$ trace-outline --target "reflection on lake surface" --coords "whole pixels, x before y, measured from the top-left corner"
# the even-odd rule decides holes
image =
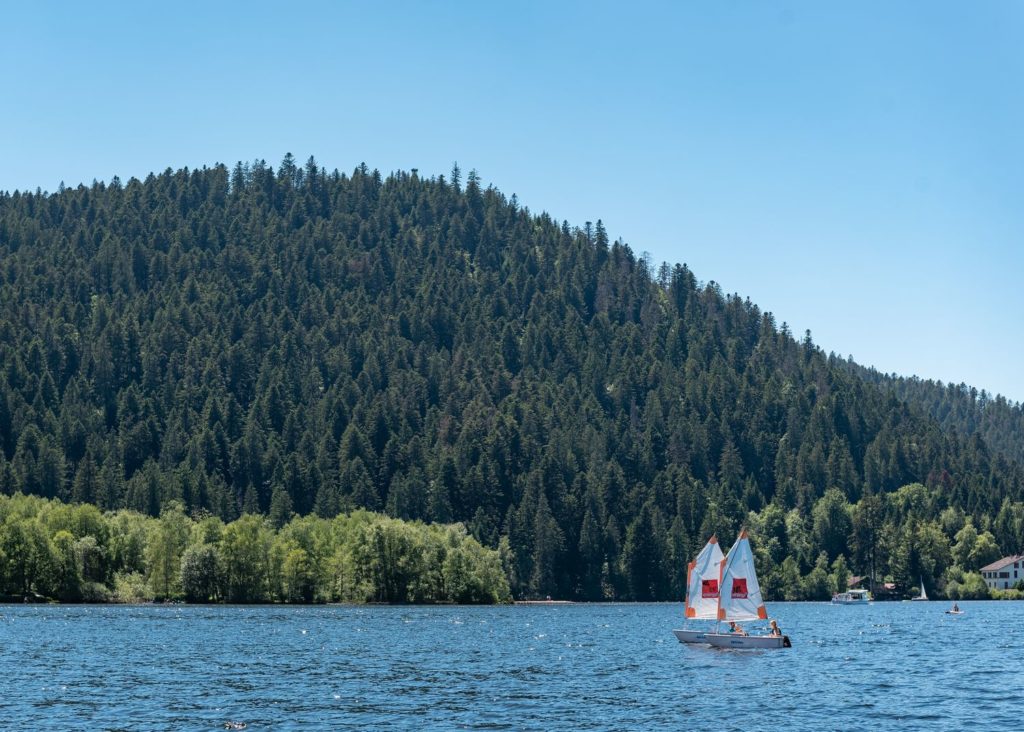
[[[0,606],[0,718],[4,729],[101,729],[134,730],[221,729],[226,721],[247,722],[247,729],[550,729],[570,727],[583,730],[659,729],[780,730],[863,729],[1019,729],[1024,686],[1024,603],[962,602],[965,616],[946,616],[947,603],[877,603],[867,607],[772,602],[770,611],[793,641],[793,649],[761,652],[724,651],[680,645],[670,631],[680,625],[681,604],[526,606],[491,608],[449,607],[372,607]]]

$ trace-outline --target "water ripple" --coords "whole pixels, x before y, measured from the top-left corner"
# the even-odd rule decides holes
[[[580,730],[659,729],[811,730],[847,728],[926,730],[975,728],[982,708],[986,725],[1018,727],[1016,700],[1024,695],[1020,659],[1024,653],[1024,603],[963,603],[968,615],[950,619],[941,603],[878,604],[865,608],[781,603],[771,608],[795,642],[792,650],[739,653],[677,644],[670,632],[679,622],[679,605],[583,605],[492,608],[77,606],[2,606],[0,614],[0,715],[7,729],[214,730],[229,720],[246,722],[249,729],[433,729],[544,730],[569,726]]]

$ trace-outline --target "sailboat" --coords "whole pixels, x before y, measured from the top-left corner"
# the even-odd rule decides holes
[[[920,578],[920,595],[912,598],[911,597],[912,601],[928,601],[929,599],[926,593],[925,588],[923,582],[923,578]]]
[[[753,556],[747,532],[743,529],[727,556],[723,557],[714,535],[688,567],[685,615],[688,620],[717,620],[714,632],[707,630],[675,629],[673,633],[681,643],[707,644],[718,647],[744,649],[770,649],[791,647],[790,639],[784,635],[747,635],[741,632],[719,632],[721,622],[739,622],[755,620],[767,620],[767,614],[756,575]]]

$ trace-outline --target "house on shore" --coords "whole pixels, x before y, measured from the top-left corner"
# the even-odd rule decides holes
[[[987,585],[991,589],[1003,590],[1013,588],[1020,580],[1024,579],[1024,555],[1014,555],[1002,558],[988,565],[982,567],[980,571]]]
[[[855,575],[848,578],[847,583],[849,589],[870,589],[873,599],[880,600],[887,600],[896,599],[896,587],[894,583],[888,582],[876,583],[872,584],[868,576],[857,576]]]

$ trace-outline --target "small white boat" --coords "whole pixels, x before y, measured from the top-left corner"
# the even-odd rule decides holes
[[[688,620],[716,620],[715,630],[677,629],[672,631],[681,643],[704,644],[720,648],[743,649],[774,649],[791,647],[790,638],[780,633],[765,635],[748,635],[743,632],[719,632],[720,622],[738,622],[768,619],[756,575],[753,557],[747,534],[743,529],[727,556],[723,558],[716,537],[712,537],[688,568],[685,615]]]
[[[788,636],[782,635],[743,635],[731,633],[721,633],[704,631],[676,629],[672,631],[680,641],[684,643],[707,644],[715,647],[745,649],[774,649],[791,647],[791,642]]]
[[[964,611],[959,608],[958,604],[955,601],[953,605],[949,610],[945,611],[946,614],[955,615],[963,615]]]
[[[912,601],[928,601],[929,599],[927,596],[923,582],[923,578],[921,578],[920,585],[920,595],[915,597],[911,598]]]
[[[846,592],[834,594],[831,600],[832,604],[847,605],[869,605],[872,601],[869,591],[865,589],[854,589]]]

